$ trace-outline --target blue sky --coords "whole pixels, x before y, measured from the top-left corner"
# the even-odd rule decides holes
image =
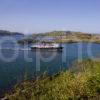
[[[90,32],[94,32],[99,33],[100,31],[100,0],[0,0],[0,29],[22,32],[27,33],[44,32],[56,30],[70,30],[75,31]]]

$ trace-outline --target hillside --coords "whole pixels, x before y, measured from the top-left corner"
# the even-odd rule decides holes
[[[29,37],[23,40],[19,41],[19,43],[26,43],[26,42],[30,43],[39,42],[43,40],[44,41],[45,41],[44,37],[47,38],[46,40],[50,38],[54,38],[54,42],[61,43],[66,43],[81,42],[93,42],[100,43],[100,35],[99,34],[95,34],[85,33],[80,32],[66,31],[52,31],[54,32],[49,32],[43,33],[33,34]]]
[[[12,32],[4,30],[0,30],[0,36],[5,36],[18,35],[24,35],[24,34],[16,32]]]
[[[39,78],[35,81],[26,81],[23,83],[15,87],[12,93],[11,94],[7,94],[5,98],[7,99],[5,100],[100,100],[100,99],[98,99],[100,96],[100,62],[99,62],[88,60],[81,62],[76,62],[74,66],[69,70],[61,72],[52,76],[45,76],[45,75]]]

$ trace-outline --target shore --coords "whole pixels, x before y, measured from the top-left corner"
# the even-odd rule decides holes
[[[62,71],[54,75],[50,76],[45,75],[45,73],[42,77],[38,77],[36,81],[26,81],[21,84],[14,87],[13,92],[10,94],[6,94],[5,98],[7,98],[9,100],[37,100],[35,99],[44,100],[63,100],[67,100],[71,99],[72,100],[81,99],[86,100],[90,99],[92,100],[96,100],[96,98],[100,97],[100,62],[93,61],[89,60],[84,60],[86,61],[80,62],[76,61],[72,68],[66,71]]]
[[[27,43],[32,43],[43,42],[47,42],[48,44],[48,40],[50,43],[50,41],[56,43],[74,43],[83,42],[87,42],[92,43],[90,42],[96,43],[100,43],[100,35],[98,34],[83,33],[81,32],[73,32],[69,31],[71,32],[64,31],[66,32],[62,31],[56,31],[52,32],[39,34],[33,34],[29,37],[27,37],[24,39],[18,41],[18,43],[22,44]]]

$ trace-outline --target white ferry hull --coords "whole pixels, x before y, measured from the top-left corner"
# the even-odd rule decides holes
[[[34,49],[47,50],[62,50],[63,48],[64,47],[57,45],[59,44],[54,44],[51,46],[52,45],[47,46],[49,45],[44,46],[46,45],[35,45],[31,46],[32,51]]]

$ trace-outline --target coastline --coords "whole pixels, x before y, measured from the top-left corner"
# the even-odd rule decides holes
[[[96,80],[100,78],[98,75],[100,75],[100,70],[99,65],[100,67],[100,62],[97,62],[89,60],[86,60],[82,62],[77,62],[77,66],[75,65],[70,69],[67,71],[62,71],[54,75],[50,76],[44,75],[40,77],[38,77],[36,81],[26,81],[19,85],[15,87],[12,94],[8,94],[4,97],[7,98],[9,100],[14,100],[18,99],[25,100],[35,100],[37,98],[42,98],[42,100],[47,99],[47,98],[50,99],[55,100],[55,98],[60,100],[64,99],[63,100],[73,99],[77,98],[82,99],[92,99],[98,97],[100,94],[99,90],[99,86],[100,82]],[[94,82],[90,81],[91,77]],[[94,87],[96,86],[97,88]],[[92,86],[92,90],[91,88]]]

